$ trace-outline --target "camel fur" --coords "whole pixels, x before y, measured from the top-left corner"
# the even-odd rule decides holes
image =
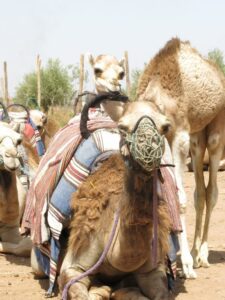
[[[166,277],[164,261],[168,248],[168,237],[170,226],[166,207],[162,198],[158,210],[160,220],[159,225],[158,264],[156,268],[152,265],[151,253],[152,229],[152,177],[146,177],[141,169],[134,170],[126,167],[121,155],[117,155],[110,158],[102,165],[98,171],[88,177],[86,181],[73,196],[72,205],[74,216],[71,223],[71,227],[68,250],[60,271],[59,283],[61,291],[66,283],[72,278],[77,276],[95,264],[106,245],[113,222],[113,217],[116,210],[120,207],[120,220],[115,237],[106,259],[96,273],[106,280],[117,280],[132,273],[139,288],[140,299],[154,299],[168,299],[168,290],[166,284]],[[131,132],[138,120],[144,115],[148,115],[153,118],[160,134],[164,133],[169,124],[167,118],[156,111],[154,106],[150,103],[144,102],[133,102],[124,105],[124,110],[118,121],[118,128],[124,132]],[[106,296],[101,295],[98,288],[98,296],[93,296],[91,286],[91,278],[89,277],[70,287],[69,292],[69,299],[110,299],[111,288]],[[132,115],[133,125],[129,127],[126,122]],[[107,190],[105,187],[107,177]]]
[[[183,231],[181,235],[181,257],[184,276],[188,278],[195,278],[196,274],[192,267],[209,266],[208,259],[208,231],[212,210],[216,203],[218,195],[217,186],[217,172],[224,147],[224,134],[225,130],[224,126],[225,106],[225,78],[221,71],[211,62],[205,59],[191,46],[189,42],[182,42],[177,37],[168,42],[150,62],[146,67],[143,74],[140,79],[137,94],[137,99],[152,102],[169,119],[171,126],[167,136],[171,146],[174,162],[176,166],[175,171],[178,188],[178,194],[180,202]],[[189,152],[190,147],[194,167],[196,187],[194,195],[196,214],[196,222],[194,243],[191,256],[188,245],[185,226],[185,222],[186,196],[182,181],[182,176],[185,168],[186,158]],[[206,147],[209,155],[209,182],[205,186],[203,171],[203,159]],[[206,208],[206,215],[204,227],[202,236],[202,225],[204,208]]]
[[[105,260],[101,266],[96,272],[102,277],[118,279],[130,273],[134,274],[140,289],[148,299],[167,299],[167,291],[164,261],[168,248],[168,233],[170,228],[170,224],[165,203],[160,199],[158,208],[159,224],[158,267],[154,269],[151,259],[151,241],[153,237],[152,210],[152,177],[147,179],[143,178],[143,174],[133,171],[127,170],[123,160],[120,155],[116,155],[109,158],[97,172],[90,176],[73,197],[72,202],[72,207],[74,214],[70,227],[71,229],[70,233],[69,246],[61,271],[60,284],[61,289],[66,282],[72,277],[77,276],[80,270],[86,270],[94,264],[103,250],[108,240],[115,212],[120,207],[120,222],[113,243]],[[71,287],[69,292],[71,299],[93,299],[88,297],[88,290],[91,284],[91,278],[85,280],[86,291],[81,290],[79,283]],[[152,286],[151,278],[155,272],[158,272],[157,288]],[[107,178],[107,185],[111,188],[105,189],[105,178]],[[69,272],[67,271],[68,257],[71,264],[69,267]],[[150,280],[147,285],[145,281]]]

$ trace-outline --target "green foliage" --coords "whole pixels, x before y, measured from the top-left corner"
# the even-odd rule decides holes
[[[50,58],[47,63],[46,67],[42,68],[41,73],[41,104],[45,111],[47,111],[51,105],[63,105],[68,104],[71,100],[75,92],[75,81],[77,81],[79,77],[79,70],[78,66],[70,65],[66,67],[63,67],[58,59],[54,60]],[[33,98],[37,98],[37,77],[35,71],[26,75],[25,76],[23,82],[17,87],[15,102],[25,104],[27,103],[27,99]]]
[[[129,93],[130,98],[132,101],[136,100],[136,93],[138,85],[138,82],[141,75],[143,71],[143,70],[138,69],[134,69],[133,71],[132,69],[131,76],[131,82],[130,95]]]
[[[224,59],[222,51],[221,51],[218,49],[214,49],[214,50],[208,53],[208,58],[212,61],[220,68],[224,75],[225,75],[225,68]]]

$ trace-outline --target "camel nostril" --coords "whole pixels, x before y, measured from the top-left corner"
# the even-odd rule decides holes
[[[18,138],[17,141],[16,145],[19,146],[17,145],[21,145],[22,141],[22,138]]]

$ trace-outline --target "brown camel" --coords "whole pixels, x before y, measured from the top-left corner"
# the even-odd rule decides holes
[[[152,102],[161,112],[167,116],[172,125],[169,133],[167,136],[171,146],[174,160],[176,166],[175,170],[179,195],[183,230],[181,237],[181,257],[184,275],[188,278],[195,278],[196,275],[193,269],[193,258],[195,267],[204,266],[209,266],[208,259],[208,248],[207,244],[209,223],[212,210],[216,203],[218,194],[217,187],[217,171],[224,147],[224,138],[225,80],[224,76],[220,70],[212,63],[202,57],[196,50],[192,48],[189,42],[181,42],[178,38],[174,38],[167,43],[149,63],[140,79],[137,94],[138,100],[143,100]],[[189,150],[189,145],[192,154],[194,167],[196,186],[194,195],[196,214],[196,223],[194,244],[191,257],[188,245],[185,226],[186,195],[182,183],[182,176],[184,169],[186,160]],[[210,175],[208,184],[205,187],[203,171],[203,159],[206,147],[209,154],[209,171]],[[206,215],[203,235],[201,238],[203,210],[206,206]]]
[[[61,290],[70,279],[78,276],[87,270],[95,264],[106,246],[113,224],[114,215],[118,208],[120,212],[119,222],[113,242],[107,255],[102,264],[95,272],[100,278],[109,283],[131,274],[139,289],[128,289],[114,293],[111,299],[134,299],[138,300],[145,299],[168,299],[168,291],[166,283],[166,277],[164,260],[168,249],[168,236],[171,224],[169,220],[166,206],[164,200],[160,198],[158,207],[159,223],[158,257],[157,266],[154,266],[152,259],[152,249],[151,242],[153,238],[153,172],[147,172],[136,163],[133,156],[132,160],[127,154],[130,150],[122,146],[121,150],[129,162],[127,167],[121,155],[113,156],[103,163],[101,167],[85,181],[73,196],[72,203],[74,214],[70,227],[69,247],[60,271],[59,284]],[[152,103],[142,102],[133,102],[125,105],[123,113],[118,121],[118,126],[124,136],[131,131],[142,116],[151,116],[156,123],[157,128],[160,134],[164,134],[169,124],[167,119],[156,111]],[[91,288],[93,278],[89,276],[68,288],[69,299],[83,300],[94,299],[110,299],[112,291],[110,287]],[[132,116],[133,123],[131,127],[126,127],[126,120]],[[105,189],[106,181],[109,188]]]

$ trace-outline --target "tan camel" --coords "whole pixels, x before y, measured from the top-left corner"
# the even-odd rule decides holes
[[[196,275],[193,269],[193,258],[195,267],[204,266],[208,266],[208,249],[207,242],[209,225],[211,213],[217,199],[217,173],[219,162],[221,158],[225,140],[223,136],[225,131],[224,127],[225,89],[225,81],[224,76],[216,66],[202,57],[188,42],[181,42],[177,37],[168,42],[165,46],[149,63],[140,79],[137,94],[138,100],[144,100],[153,102],[159,110],[167,116],[171,123],[171,129],[168,138],[170,142],[176,167],[175,169],[180,202],[183,231],[181,235],[181,257],[184,275],[188,278],[195,278]],[[194,244],[191,257],[188,245],[185,224],[186,195],[182,183],[182,176],[185,165],[186,158],[189,151],[189,144],[191,149],[194,165],[196,186],[194,195],[196,212],[196,222]],[[206,147],[209,154],[210,166],[209,171],[210,175],[208,184],[205,187],[203,171],[203,158]],[[204,207],[206,207],[206,215],[203,236],[201,238],[202,217]]]
[[[21,202],[22,204],[26,193],[20,181],[16,175],[16,171],[20,165],[17,146],[22,140],[21,135],[17,133],[4,123],[0,123],[0,157],[1,161],[0,166],[0,252],[5,252],[24,256],[30,254],[31,246],[31,241],[27,238],[22,238],[19,231],[20,221]]]
[[[15,123],[10,125],[2,122],[0,126],[1,137],[0,142],[1,156],[3,159],[1,166],[1,196],[0,203],[1,201],[0,214],[0,252],[4,252],[24,256],[30,255],[31,247],[32,244],[29,238],[23,238],[20,234],[20,221],[22,217],[24,209],[26,196],[26,189],[20,179],[20,174],[16,171],[20,167],[19,160],[19,156],[17,146],[18,142],[23,145],[27,153],[29,166],[31,175],[35,173],[40,159],[38,156],[36,151],[31,144],[31,141],[18,133],[11,127],[13,127],[18,131],[20,126],[15,126]],[[45,131],[43,129],[46,125],[46,117],[41,111],[30,111],[30,115],[33,121],[39,130]],[[26,122],[26,116],[22,113],[17,125]],[[9,167],[9,163],[16,165],[12,168]],[[3,185],[4,182],[8,182],[8,186]],[[42,137],[45,133],[43,131]],[[46,146],[48,143],[47,139]]]
[[[153,177],[151,172],[146,174],[144,170],[134,160],[130,160],[126,155],[128,150],[122,148],[122,152],[130,162],[128,167],[120,155],[113,156],[103,163],[99,170],[89,176],[74,195],[72,201],[72,206],[74,214],[70,227],[69,247],[60,271],[59,284],[61,290],[70,279],[80,275],[95,264],[106,246],[113,225],[114,213],[120,208],[120,219],[113,242],[103,264],[94,272],[107,282],[120,279],[132,274],[139,289],[137,290],[129,289],[113,293],[112,299],[132,299],[139,300],[143,299],[162,300],[168,299],[168,289],[166,283],[166,277],[164,261],[168,248],[168,238],[170,223],[164,200],[160,198],[158,208],[159,222],[158,258],[157,266],[153,266],[151,242],[153,237],[152,200]],[[118,126],[124,136],[131,131],[140,118],[147,115],[155,121],[160,134],[164,134],[169,124],[166,117],[155,111],[154,104],[145,102],[132,102],[125,105],[123,113],[120,117],[117,110]],[[69,288],[69,299],[83,300],[94,299],[110,299],[112,291],[110,287],[91,288],[93,278],[87,277]],[[126,127],[126,120],[133,118],[130,127]],[[105,189],[106,177],[109,188]]]

